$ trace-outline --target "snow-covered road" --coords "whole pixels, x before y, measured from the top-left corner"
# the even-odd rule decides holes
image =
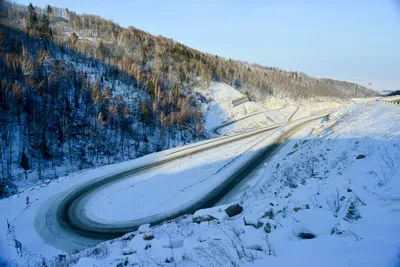
[[[189,215],[152,227],[145,226],[120,238],[102,244],[71,257],[70,262],[77,263],[76,267],[90,266],[127,265],[161,266],[165,265],[186,266],[373,266],[399,266],[399,260],[399,190],[400,152],[399,148],[400,124],[399,107],[381,103],[370,99],[356,102],[333,113],[321,124],[309,131],[301,131],[282,146],[273,158],[255,172],[253,180],[248,182],[246,191],[230,200],[230,204],[197,211],[194,215]],[[243,208],[237,216],[229,217],[225,209],[232,204],[233,200]],[[198,223],[198,218],[212,218]]]
[[[155,155],[143,163],[136,164],[132,161],[132,167],[119,173],[95,179],[83,184],[61,196],[48,200],[38,213],[36,220],[40,235],[48,243],[63,250],[70,251],[80,250],[104,240],[119,236],[135,230],[141,225],[148,223],[155,224],[213,205],[227,193],[244,177],[251,171],[285,139],[300,127],[308,122],[321,119],[322,115],[298,121],[279,128],[271,127],[250,133],[211,142],[185,150],[181,149],[179,153],[168,153],[162,156]]]
[[[324,203],[336,191],[353,201],[356,195],[369,204],[366,208],[360,207],[367,231],[362,228],[355,231],[369,242],[359,242],[369,246],[376,230],[365,223],[374,222],[375,208],[369,214],[367,208],[374,207],[375,198],[383,199],[385,206],[390,198],[397,199],[397,195],[387,186],[398,171],[398,126],[398,108],[371,100],[361,100],[332,115],[305,138],[288,141],[286,145],[276,149],[279,144],[298,130],[308,128],[322,119],[318,116],[232,136],[226,136],[152,154],[135,160],[75,173],[68,177],[50,181],[0,201],[1,219],[10,223],[10,230],[0,229],[0,258],[15,258],[24,266],[37,264],[43,258],[49,259],[60,254],[84,250],[106,240],[135,230],[143,224],[163,224],[154,227],[155,235],[152,252],[147,251],[144,237],[137,231],[119,239],[107,242],[108,246],[115,241],[115,246],[124,246],[133,238],[129,245],[144,253],[151,253],[155,257],[163,257],[166,248],[160,249],[157,244],[169,235],[163,230],[178,227],[177,236],[185,236],[185,223],[190,231],[198,231],[193,237],[178,246],[179,251],[192,251],[191,246],[205,246],[204,240],[210,236],[214,243],[228,238],[224,246],[229,250],[232,242],[238,235],[243,248],[252,255],[251,259],[284,262],[297,254],[291,252],[302,248],[304,253],[312,253],[316,247],[308,247],[291,237],[298,229],[311,228],[318,237],[318,249],[325,253],[324,242],[343,245],[342,240],[331,235],[332,226],[340,219],[332,215]],[[239,200],[244,208],[243,214],[232,219],[219,218],[221,207],[199,210],[215,205],[228,204]],[[193,226],[192,218],[198,214],[212,214],[225,235],[214,237],[213,228],[203,229],[208,223]],[[274,231],[270,235],[278,253],[287,257],[276,258],[260,256],[257,252],[270,250],[270,240],[259,239],[268,231]],[[396,218],[390,213],[380,212],[390,227],[387,232],[393,232]],[[24,258],[15,257],[15,239],[22,244]],[[268,230],[258,227],[258,221],[276,228]],[[277,212],[264,217],[270,208],[282,210],[282,216]],[[346,240],[345,248],[356,249],[357,245]],[[341,232],[353,233],[358,221],[347,230],[343,228]],[[334,252],[343,256],[343,250],[335,246]],[[264,165],[265,158],[277,154]],[[27,206],[24,199],[29,196],[31,201]],[[341,228],[350,223],[340,221]],[[186,256],[174,255],[182,261]],[[375,186],[373,179],[379,179],[379,184]],[[344,256],[341,261],[346,262],[349,258]],[[393,162],[388,159],[394,154]],[[211,245],[202,249],[212,249]],[[386,164],[390,169],[382,168]],[[197,211],[194,215],[185,215]]]
[[[284,107],[276,109],[256,112],[251,114],[232,121],[227,122],[212,129],[211,132],[218,135],[222,135],[235,134],[239,133],[246,132],[268,126],[288,122],[295,115],[298,110],[298,106],[293,105],[289,105]]]
[[[297,130],[313,121],[317,121],[327,114],[322,114],[288,123],[280,123],[291,119],[298,109],[294,106],[288,106],[274,111],[250,112],[251,109],[256,110],[253,103],[247,103],[246,112],[252,113],[232,123],[250,121],[251,118],[259,121],[265,119],[256,117],[262,113],[266,113],[270,116],[278,116],[273,121],[277,124],[260,128],[260,124],[249,132],[239,130],[244,125],[234,126],[240,131],[231,136],[225,136],[148,155],[134,160],[85,171],[73,173],[69,177],[57,179],[19,193],[11,198],[3,201],[0,206],[0,210],[4,211],[3,220],[9,219],[12,226],[7,238],[0,241],[0,247],[13,250],[13,241],[18,239],[35,260],[37,255],[53,256],[67,252],[76,252],[93,246],[105,240],[113,238],[135,230],[141,225],[149,223],[153,225],[217,204],[227,193],[235,194],[241,190],[237,185],[275,151],[278,146]],[[30,197],[31,202],[25,206],[24,197]]]

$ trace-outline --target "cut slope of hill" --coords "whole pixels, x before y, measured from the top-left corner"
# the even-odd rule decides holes
[[[218,82],[212,82],[209,90],[203,93],[210,99],[207,106],[207,111],[203,111],[206,115],[205,120],[205,127],[206,131],[211,132],[217,127],[221,125],[222,123],[242,118],[242,117],[266,110],[265,108],[258,104],[252,101],[247,101],[245,100],[247,97],[232,87],[224,83]],[[232,105],[232,101],[237,99],[244,99],[243,103],[241,101],[239,105]]]

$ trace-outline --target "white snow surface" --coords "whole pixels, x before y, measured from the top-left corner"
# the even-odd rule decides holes
[[[126,221],[136,219],[179,208],[182,205],[200,198],[208,192],[212,190],[216,185],[222,183],[231,170],[229,164],[234,161],[238,165],[252,156],[254,152],[249,148],[259,149],[257,144],[271,133],[268,132],[261,135],[248,138],[231,144],[222,148],[220,147],[176,161],[175,163],[162,166],[151,172],[145,172],[136,176],[132,179],[125,179],[111,185],[102,188],[87,196],[87,201],[84,207],[86,216],[96,221],[105,223]],[[242,157],[237,159],[237,155],[242,155]]]
[[[118,199],[105,209],[113,215],[119,214],[111,211],[116,208],[122,213],[133,217],[125,217],[115,218],[117,222],[144,216],[150,213],[154,215],[158,211],[168,212],[168,209],[179,208],[179,204],[186,204],[190,199],[194,200],[207,192],[222,181],[224,177],[235,171],[236,164],[230,164],[234,161],[239,164],[248,160],[260,148],[259,143],[270,133],[266,132],[225,146],[214,151],[207,151],[169,165],[165,167],[161,167],[147,175],[140,176],[127,180],[129,185],[138,186],[139,190],[134,189],[134,193],[139,192],[143,195],[136,195],[127,199]],[[65,252],[46,243],[37,231],[42,231],[42,223],[36,221],[38,213],[43,213],[42,209],[67,192],[84,184],[89,181],[128,170],[141,165],[150,163],[186,149],[192,148],[202,144],[207,145],[212,142],[211,146],[224,138],[202,141],[201,142],[152,154],[133,160],[92,169],[73,173],[68,176],[45,182],[41,185],[26,190],[22,190],[17,194],[8,198],[0,200],[0,220],[5,227],[0,227],[0,262],[3,260],[10,264],[16,263],[22,266],[39,264],[43,258],[50,259]],[[15,248],[15,239],[22,244],[23,257],[19,257]],[[110,199],[108,193],[113,192],[114,188],[121,189],[118,184],[106,191],[105,199]],[[135,203],[148,203],[139,209]],[[90,215],[92,210],[89,202],[87,210]],[[103,215],[103,220],[110,222],[110,218]],[[129,208],[126,210],[118,209],[119,205]],[[30,198],[29,205],[26,204],[26,197]],[[7,221],[12,226],[7,230]],[[160,210],[153,210],[156,206]],[[182,201],[185,197],[187,201]]]
[[[208,106],[205,124],[206,131],[211,131],[215,128],[228,121],[233,120],[239,119],[247,115],[266,110],[264,107],[254,102],[248,101],[237,106],[233,107],[230,106],[232,100],[245,96],[232,87],[225,83],[219,82],[212,82],[210,88],[207,93],[209,94],[208,96],[211,100]]]
[[[398,108],[374,101],[370,101],[351,105],[331,115],[329,119],[309,133],[304,131],[286,144],[272,160],[254,174],[255,178],[248,185],[246,192],[236,197],[236,201],[242,205],[245,211],[229,219],[223,209],[230,204],[196,212],[195,216],[211,215],[217,219],[199,224],[192,223],[192,215],[149,229],[154,236],[154,240],[144,241],[144,234],[138,231],[116,241],[103,244],[113,253],[103,257],[90,256],[95,267],[125,261],[152,266],[159,264],[182,266],[399,266],[400,237],[397,233],[400,226],[400,113]],[[299,233],[313,233],[316,237],[312,239],[299,239]],[[127,256],[123,255],[123,249],[131,249],[134,253]],[[84,266],[86,259],[82,259],[76,266]]]
[[[242,94],[232,87],[225,83],[219,82],[212,82],[210,90],[213,92],[213,96],[214,100],[221,103],[222,102],[229,103],[231,100],[243,97],[244,95]]]
[[[210,101],[206,109],[205,130],[212,135],[216,131],[220,134],[228,135],[246,132],[264,127],[270,125],[284,123],[288,121],[298,120],[307,117],[316,115],[326,111],[331,111],[345,103],[326,99],[324,101],[318,100],[309,101],[307,100],[285,100],[275,97],[271,97],[262,104],[251,101],[246,102],[233,107],[231,105],[232,100],[245,96],[229,85],[221,82],[212,82],[210,88],[205,92]]]
[[[288,105],[282,108],[272,110],[268,110],[254,113],[236,120],[231,123],[219,128],[218,132],[225,135],[238,133],[245,132],[276,124],[284,123],[288,121],[292,115],[297,112],[297,106],[292,105]],[[308,116],[304,116],[303,118]]]
[[[130,265],[149,266],[400,266],[400,169],[400,108],[373,100],[359,101],[340,109],[311,131],[306,129],[285,144],[273,158],[265,161],[263,167],[254,171],[249,179],[223,201],[221,206],[198,211],[193,215],[187,215],[155,227],[143,226],[137,231],[120,238],[102,243],[93,248],[67,256],[65,264],[79,266],[119,266]],[[122,221],[143,216],[151,212],[172,209],[188,198],[194,199],[220,182],[218,176],[209,176],[225,162],[257,142],[261,135],[211,152],[209,156],[199,154],[171,165],[158,168],[153,172],[122,181],[105,190],[96,191],[92,198],[88,199],[86,212],[97,219],[105,221],[118,220]],[[44,243],[35,230],[35,216],[42,204],[59,193],[77,186],[97,177],[108,175],[165,156],[178,148],[153,154],[131,161],[76,173],[27,190],[9,198],[0,200],[0,260],[10,265],[33,266],[44,261],[49,265],[60,266],[57,255],[65,253]],[[243,208],[242,213],[229,218],[224,210],[232,203],[239,203]],[[22,243],[22,257],[18,256],[14,244],[14,238]],[[192,218],[209,216],[214,219],[195,224]],[[312,233],[316,237],[312,239],[300,239],[301,233]],[[25,205],[26,196],[30,196],[30,206]],[[8,232],[7,219],[12,227]],[[223,99],[225,94],[220,94],[218,99]]]

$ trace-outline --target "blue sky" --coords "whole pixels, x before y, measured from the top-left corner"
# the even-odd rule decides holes
[[[68,8],[79,13],[95,14],[113,20],[123,26],[134,26],[154,34],[160,34],[205,52],[289,70],[302,71],[313,76],[336,78],[357,81],[361,83],[372,82],[372,86],[393,89],[400,89],[400,5],[399,0],[276,0],[204,0],[200,1],[178,0],[115,0],[111,1],[97,0],[70,0],[66,1],[56,0],[17,0],[18,3],[27,4],[31,2],[35,5],[41,6],[50,5]]]

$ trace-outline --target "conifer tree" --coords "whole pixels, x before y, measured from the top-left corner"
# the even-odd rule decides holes
[[[38,20],[35,8],[33,6],[31,2],[28,7],[29,20],[28,23],[28,30],[32,31],[36,31],[37,27]]]
[[[53,10],[51,6],[49,4],[46,9],[46,16],[47,14],[48,18],[52,18],[51,17],[53,14]]]
[[[30,169],[29,160],[25,152],[26,151],[23,151],[21,156],[21,160],[20,165],[24,170],[25,174],[25,178],[27,179],[27,170],[29,170]]]
[[[348,208],[348,211],[346,215],[345,219],[352,221],[352,220],[356,220],[360,218],[361,218],[361,217],[354,203],[355,202],[351,202]]]
[[[6,13],[5,2],[4,0],[0,0],[0,23],[1,21],[1,20],[6,18]]]
[[[52,38],[52,31],[49,24],[49,20],[47,16],[44,14],[43,14],[40,21],[40,26],[39,30],[40,32],[40,36],[44,39],[48,39],[48,40]]]

